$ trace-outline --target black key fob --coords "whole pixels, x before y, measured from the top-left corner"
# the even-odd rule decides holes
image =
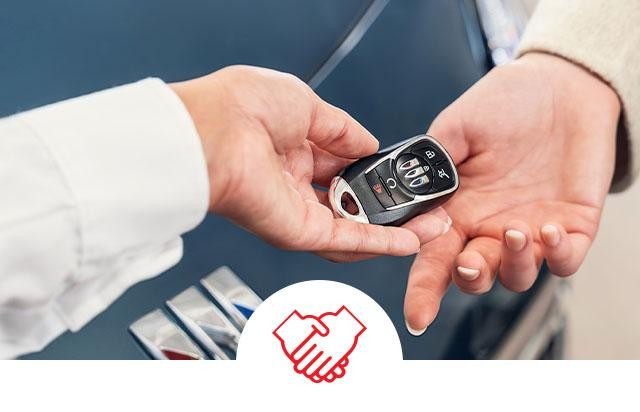
[[[426,212],[444,203],[452,196],[459,186],[458,174],[449,153],[432,137],[427,135],[419,135],[355,162],[343,170],[333,179],[329,192],[329,199],[334,212],[341,217],[360,222],[384,225],[401,225],[415,216]]]

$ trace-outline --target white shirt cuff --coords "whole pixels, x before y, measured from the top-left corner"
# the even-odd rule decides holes
[[[52,282],[50,277],[43,282],[52,285],[51,300],[40,306],[13,310],[5,308],[0,313],[0,326],[9,327],[13,335],[8,339],[0,339],[0,356],[9,357],[39,349],[67,329],[77,330],[103,310],[133,284],[158,274],[177,262],[182,256],[181,234],[192,229],[202,221],[208,208],[208,174],[200,140],[192,121],[182,102],[165,83],[158,79],[149,79],[65,101],[14,116],[15,120],[28,127],[53,158],[59,170],[61,183],[66,187],[77,212],[77,263],[67,274],[58,274],[60,281]],[[35,276],[53,277],[53,274],[42,273]]]

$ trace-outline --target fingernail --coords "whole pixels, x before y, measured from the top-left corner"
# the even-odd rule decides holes
[[[461,266],[458,266],[457,269],[459,276],[465,280],[470,281],[475,280],[479,275],[481,270],[469,268]]]
[[[419,330],[411,328],[408,323],[406,319],[405,321],[405,325],[409,333],[414,336],[419,336],[423,334],[426,331],[427,327],[426,327],[423,329]]]
[[[505,239],[507,248],[514,252],[518,252],[522,250],[525,246],[526,242],[526,236],[521,232],[517,230],[507,230],[505,233]]]
[[[445,211],[443,207],[437,207],[429,212],[429,214],[434,216],[440,219],[440,220],[447,221],[448,217],[448,215],[446,211]]]
[[[560,232],[554,225],[548,224],[541,228],[541,232],[542,238],[545,244],[549,246],[553,247],[557,246],[560,242]]]
[[[449,231],[451,227],[452,223],[452,220],[445,210],[441,207],[439,207],[429,212],[431,215],[439,219],[443,223],[441,235],[443,235]]]

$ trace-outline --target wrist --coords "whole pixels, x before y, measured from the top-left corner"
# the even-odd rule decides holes
[[[553,88],[554,96],[563,99],[572,101],[571,107],[579,101],[581,106],[585,104],[593,104],[598,110],[601,115],[617,120],[620,116],[621,104],[619,97],[614,89],[604,80],[584,67],[560,56],[543,52],[530,52],[517,59],[516,64],[526,65],[536,71],[538,75],[543,75]]]
[[[196,79],[170,84],[168,85],[180,99],[184,105],[192,120],[199,135],[204,157],[206,162],[210,191],[208,208],[211,212],[216,212],[220,202],[227,190],[230,172],[219,166],[224,163],[219,160],[223,155],[225,148],[223,141],[228,133],[230,117],[228,111],[229,106],[228,102],[230,98],[227,91],[216,72],[210,75]]]
[[[298,335],[300,330],[300,326],[303,321],[301,316],[296,310],[289,315],[290,316],[281,323],[273,332],[274,335],[282,340],[282,341],[287,342],[291,341],[298,340]]]

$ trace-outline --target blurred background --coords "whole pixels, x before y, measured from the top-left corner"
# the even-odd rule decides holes
[[[624,193],[608,195],[598,235],[580,271],[570,279],[571,290],[567,298],[568,320],[567,357],[577,359],[640,359],[640,266],[639,262],[640,244],[638,234],[640,230],[640,216],[636,213],[640,200],[640,186],[637,181]]]
[[[152,3],[123,0],[100,0],[43,2],[36,0],[3,0],[0,4],[0,117],[71,97],[153,76],[170,82],[199,76],[231,64],[253,64],[291,72],[305,80],[325,99],[347,110],[377,136],[385,146],[426,130],[433,117],[494,66],[507,63],[513,57],[520,36],[536,3],[532,0],[263,0],[157,0]],[[78,333],[66,333],[41,352],[25,358],[56,359],[141,359],[149,356],[126,331],[130,324],[150,311],[160,307],[177,325],[181,323],[166,311],[165,302],[218,267],[227,264],[263,298],[293,282],[311,279],[329,279],[351,284],[373,297],[388,313],[400,335],[406,359],[581,358],[640,358],[640,323],[638,319],[639,265],[633,261],[639,248],[635,233],[640,230],[640,217],[631,209],[640,203],[640,187],[637,183],[627,192],[608,198],[599,236],[580,273],[567,282],[556,279],[543,269],[535,286],[525,294],[514,294],[497,286],[483,297],[465,295],[452,288],[444,299],[439,317],[426,334],[416,339],[405,331],[401,305],[411,258],[383,258],[352,264],[336,265],[309,254],[280,252],[226,221],[210,215],[200,227],[185,236],[185,256],[179,265],[153,279],[134,286]]]

